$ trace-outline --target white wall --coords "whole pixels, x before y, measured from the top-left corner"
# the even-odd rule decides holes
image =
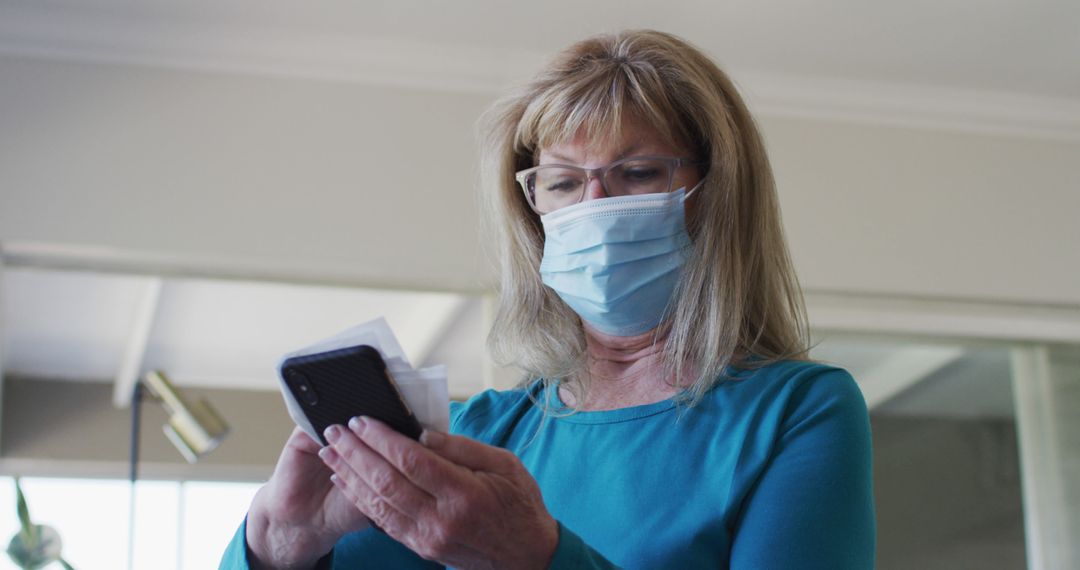
[[[474,164],[473,123],[488,101],[483,97],[342,84],[151,70],[145,68],[32,62],[0,57],[0,240],[95,245],[188,259],[247,263],[285,274],[328,276],[360,282],[438,289],[480,289],[476,229],[478,218],[472,195]]]
[[[790,242],[803,284],[812,289],[1054,303],[1080,303],[1080,143],[1072,143],[797,120],[764,118],[763,124],[778,180]]]
[[[345,83],[0,58],[0,242],[101,246],[99,253],[174,260],[189,266],[243,267],[280,276],[419,288],[479,290],[491,281],[478,246],[473,123],[494,95],[436,92]],[[1080,143],[953,133],[763,116],[762,121],[780,184],[786,225],[803,285],[814,291],[875,293],[1043,303],[1080,304]]]

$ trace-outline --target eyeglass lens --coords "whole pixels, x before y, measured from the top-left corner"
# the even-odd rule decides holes
[[[546,213],[580,202],[588,182],[588,175],[584,169],[551,165],[539,168],[526,179],[529,194],[538,210]],[[667,160],[647,159],[634,159],[615,164],[605,172],[602,182],[608,196],[621,196],[668,192],[670,188],[672,177],[672,164]]]

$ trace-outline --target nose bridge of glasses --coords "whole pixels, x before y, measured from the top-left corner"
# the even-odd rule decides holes
[[[596,199],[611,196],[606,186],[606,172],[604,168],[594,168],[592,169],[583,169],[586,176],[583,200]]]

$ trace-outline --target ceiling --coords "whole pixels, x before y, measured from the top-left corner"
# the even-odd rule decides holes
[[[275,366],[282,355],[368,320],[385,316],[413,366],[424,366],[437,351],[446,363],[446,344],[452,344],[450,354],[480,355],[484,336],[474,325],[463,333],[458,326],[462,312],[472,306],[468,297],[444,293],[417,293],[258,282],[172,278],[164,280],[142,276],[86,272],[6,268],[3,273],[0,321],[3,325],[4,373],[22,377],[88,381],[123,381],[124,363],[133,359],[138,370],[163,369],[178,385],[261,390],[277,390]],[[475,367],[449,362],[452,394],[471,394],[482,388],[482,379],[472,372]]]
[[[702,47],[731,73],[758,112],[1080,140],[1080,2],[1036,0],[878,3],[835,0],[811,2],[654,2],[594,1],[508,2],[495,0],[322,2],[186,0],[0,0],[0,55],[408,86],[429,89],[493,93],[527,77],[553,52],[592,33],[646,27],[672,32]],[[362,321],[385,314],[414,363],[460,361],[450,371],[451,392],[464,395],[479,389],[484,327],[480,300],[452,294],[425,294],[203,279],[157,279],[139,276],[10,268],[3,271],[4,372],[28,376],[91,380],[113,380],[134,351],[147,367],[166,368],[180,384],[274,390],[273,364],[281,354]],[[875,409],[900,413],[965,408],[1000,414],[1010,408],[1007,370],[1000,352],[985,353],[958,347],[848,339],[823,342],[814,356],[849,367]],[[149,314],[145,299],[157,289]]]
[[[644,27],[669,31],[696,43],[728,69],[759,111],[961,127],[996,123],[998,130],[1080,138],[1080,3],[1071,0],[858,2],[853,0],[825,0],[813,2],[601,1],[510,2],[491,0],[425,1],[325,1],[299,4],[285,0],[246,1],[0,0],[0,54],[140,64],[422,86],[442,89],[496,91],[531,74],[544,59],[572,42],[598,32]]]
[[[847,369],[858,383],[869,408],[877,414],[961,418],[1012,418],[1015,414],[1009,349],[999,346],[971,346],[960,343],[903,340],[895,338],[878,338],[855,335],[825,335],[812,349],[811,356],[820,361]]]
[[[482,299],[447,293],[421,293],[230,280],[169,278],[25,268],[4,269],[0,307],[5,375],[32,378],[123,383],[125,363],[133,359],[138,370],[164,369],[177,385],[276,391],[278,387],[274,367],[282,355],[367,320],[385,316],[413,365],[447,364],[451,395],[464,398],[483,389],[484,337],[486,333]],[[1013,412],[1008,355],[1003,349],[974,349],[946,343],[932,344],[841,335],[822,339],[812,352],[813,358],[846,368],[856,378],[870,407],[880,413],[949,416],[1009,416]]]

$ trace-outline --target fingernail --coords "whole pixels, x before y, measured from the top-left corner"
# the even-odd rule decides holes
[[[349,420],[349,427],[358,435],[362,435],[366,429],[368,423],[365,417],[354,417]]]
[[[446,438],[444,434],[428,429],[424,429],[419,440],[423,445],[429,448],[434,448],[442,445]]]
[[[324,432],[324,436],[327,441],[331,443],[336,442],[340,438],[341,434],[340,432],[341,428],[337,425],[330,425]]]
[[[337,474],[331,474],[330,479],[333,484],[339,487],[343,486],[342,485],[342,482],[340,478]]]
[[[333,457],[335,453],[332,447],[327,446],[322,448],[318,452],[319,457],[325,462],[329,461]]]

